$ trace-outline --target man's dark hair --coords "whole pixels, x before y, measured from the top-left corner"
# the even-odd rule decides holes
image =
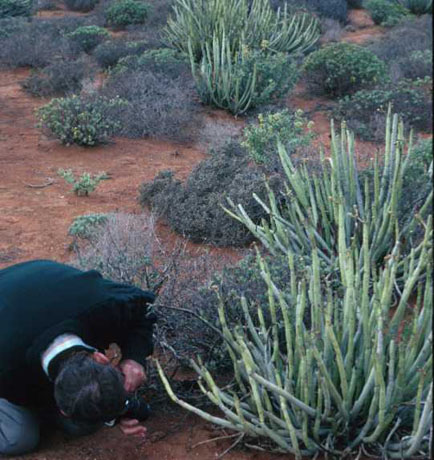
[[[123,376],[119,370],[111,366],[98,363],[86,352],[81,352],[66,358],[59,371],[54,383],[54,395],[58,408],[67,416],[77,420],[92,422],[109,421],[119,416],[125,406],[126,394],[123,383]]]

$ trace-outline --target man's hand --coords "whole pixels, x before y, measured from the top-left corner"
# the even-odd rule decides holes
[[[140,425],[139,421],[136,419],[125,418],[121,418],[119,424],[121,430],[125,435],[132,436],[140,437],[145,438],[147,429],[142,425]]]
[[[125,378],[124,383],[124,387],[127,392],[134,392],[141,385],[145,382],[146,378],[146,374],[142,365],[135,361],[130,359],[119,362],[119,369],[123,374]]]

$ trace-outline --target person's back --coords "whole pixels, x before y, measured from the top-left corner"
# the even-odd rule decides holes
[[[124,374],[130,372],[131,366],[143,369],[146,357],[153,351],[152,332],[155,315],[148,311],[147,305],[155,300],[155,296],[151,293],[132,286],[113,282],[104,278],[96,271],[85,272],[69,266],[48,260],[40,260],[22,263],[0,270],[0,426],[5,423],[8,411],[24,410],[23,405],[32,409],[36,406],[55,405],[53,384],[63,379],[63,400],[67,406],[68,392],[80,394],[80,385],[92,386],[92,381],[80,380],[83,376],[78,372],[65,373],[65,364],[68,360],[76,366],[87,366],[89,375],[100,371],[101,378],[88,393],[88,398],[95,406],[94,415],[99,413],[96,406],[118,408],[119,402],[107,402],[109,398],[116,400],[118,396],[102,389],[116,386],[119,379],[118,370],[112,372],[102,366],[108,364],[98,349],[103,350],[112,342],[118,343],[122,350],[124,366],[120,368]],[[20,453],[20,446],[12,452],[10,440],[2,446],[0,432],[0,453]],[[82,360],[73,361],[73,355],[80,352],[86,355]],[[103,408],[99,418],[105,410],[110,418],[116,410]],[[118,390],[119,397],[122,402],[125,398]],[[33,417],[26,414],[25,419],[29,421]],[[24,443],[21,447],[30,450]],[[66,370],[75,368],[70,366]]]

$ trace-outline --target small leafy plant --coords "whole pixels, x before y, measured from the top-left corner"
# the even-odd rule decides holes
[[[108,214],[102,213],[97,213],[95,214],[88,214],[79,216],[74,219],[71,225],[68,230],[68,234],[76,238],[89,239],[95,232],[100,226],[106,223],[108,218]]]
[[[66,145],[75,144],[86,146],[92,146],[106,142],[116,131],[120,129],[120,125],[115,116],[127,103],[119,98],[109,99],[101,96],[88,99],[75,95],[68,98],[56,98],[46,105],[37,110],[37,115],[39,119],[38,126],[47,128],[49,130]]]
[[[33,0],[0,0],[0,19],[11,17],[24,16],[31,16],[33,9]]]
[[[104,28],[94,25],[86,26],[79,27],[71,33],[67,34],[67,38],[71,39],[74,42],[78,45],[80,49],[88,53],[105,40],[109,37],[109,32]]]
[[[391,27],[399,23],[404,17],[408,15],[409,11],[402,5],[400,3],[386,0],[367,0],[365,7],[369,12],[374,22],[379,25]]]
[[[149,5],[140,1],[130,0],[122,0],[114,2],[105,12],[107,25],[122,28],[129,25],[138,24],[143,24],[148,17],[149,9]]]
[[[87,196],[96,189],[99,183],[103,180],[106,180],[110,177],[104,172],[100,172],[102,173],[92,175],[92,174],[88,172],[84,172],[81,176],[76,178],[73,173],[71,169],[63,170],[65,169],[60,168],[57,172],[65,181],[73,186],[73,192],[78,196]]]
[[[137,41],[109,40],[111,41],[105,41],[95,48],[92,54],[100,66],[105,69],[112,68],[117,64],[119,60],[124,59],[130,56],[135,56],[144,52],[148,46],[147,42],[143,40]]]
[[[279,141],[288,148],[288,152],[293,153],[299,146],[308,145],[312,137],[311,129],[314,123],[308,121],[303,115],[303,110],[297,110],[292,116],[287,109],[276,113],[262,114],[258,114],[258,123],[248,125],[244,130],[244,139],[241,144],[245,148],[256,163],[268,163],[273,155],[277,157],[277,144]]]
[[[407,8],[410,12],[417,15],[421,15],[431,13],[432,15],[432,0],[398,0],[401,4]]]
[[[337,43],[324,46],[319,50],[314,52],[306,59],[304,67],[307,83],[310,89],[317,93],[324,93],[332,97],[337,97],[352,93],[360,89],[373,86],[386,80],[387,76],[386,65],[370,51],[356,44],[344,43]]]

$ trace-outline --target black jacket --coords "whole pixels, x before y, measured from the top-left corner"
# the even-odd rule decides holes
[[[103,351],[113,341],[120,346],[123,359],[133,359],[143,364],[146,357],[153,352],[152,331],[156,316],[146,306],[155,300],[154,294],[129,285],[117,283],[103,278],[98,272],[93,270],[84,272],[70,266],[47,260],[36,260],[11,266],[0,271],[0,396],[18,404],[35,404],[44,399],[41,393],[50,394],[50,382],[41,367],[41,354],[58,335],[65,333],[72,333],[81,337],[85,343]]]

